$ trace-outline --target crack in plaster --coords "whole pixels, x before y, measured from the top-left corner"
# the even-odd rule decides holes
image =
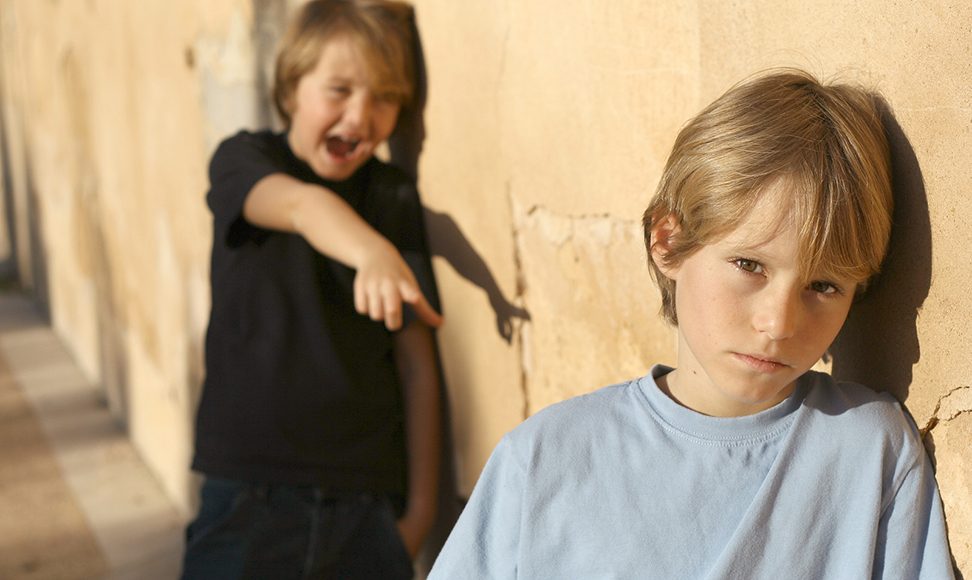
[[[937,402],[934,410],[923,428],[919,429],[922,437],[927,436],[938,425],[943,422],[948,422],[953,420],[959,416],[968,413],[972,413],[972,386],[961,386],[951,390],[940,398]]]
[[[508,57],[512,25],[509,19],[504,28],[497,77],[495,84],[497,95],[503,90],[503,82],[506,75],[507,57]],[[504,11],[509,14],[509,5]]]
[[[516,305],[528,311],[526,300],[526,286],[521,253],[521,239],[516,217],[517,213],[516,209],[517,204],[513,198],[511,180],[506,181],[506,196],[511,219],[511,225],[513,240],[513,257],[515,272],[515,293],[513,300]],[[529,362],[530,354],[528,348],[529,331],[526,326],[529,321],[513,319],[514,342],[517,346],[520,362],[521,388],[523,399],[521,414],[523,421],[529,417],[530,407],[529,384]]]

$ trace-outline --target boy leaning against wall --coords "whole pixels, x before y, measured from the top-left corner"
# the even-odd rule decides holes
[[[411,563],[434,519],[439,454],[438,385],[430,327],[442,321],[423,296],[433,288],[418,197],[413,180],[374,157],[375,148],[390,136],[414,89],[410,6],[386,0],[313,0],[302,7],[285,35],[277,61],[274,101],[288,128],[283,133],[243,131],[221,143],[211,160],[208,202],[213,214],[212,310],[206,341],[207,374],[198,412],[194,469],[205,475],[199,514],[188,528],[183,578],[412,578]]]
[[[663,296],[663,316],[678,329],[677,368],[655,365],[648,376],[554,405],[529,419],[498,443],[430,578],[690,578],[723,579],[838,578],[953,578],[942,508],[931,465],[914,424],[891,397],[811,370],[837,335],[855,298],[880,267],[889,242],[892,204],[888,147],[873,95],[852,85],[822,84],[801,70],[773,70],[731,88],[681,130],[644,220],[650,268]]]

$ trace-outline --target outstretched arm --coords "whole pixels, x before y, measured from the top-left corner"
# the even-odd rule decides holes
[[[402,383],[405,415],[405,426],[408,474],[408,495],[405,513],[398,523],[401,536],[412,558],[416,556],[435,519],[439,477],[441,442],[441,421],[439,388],[433,336],[429,328],[418,321],[414,321],[395,335],[394,350],[395,360]]]
[[[414,276],[393,244],[376,231],[343,199],[324,187],[307,183],[281,173],[274,173],[263,178],[254,185],[244,202],[243,215],[248,222],[263,228],[299,234],[319,252],[356,270],[354,286],[354,304],[358,312],[375,320],[384,320],[387,328],[397,330],[402,325],[402,301],[411,304],[420,318],[429,326],[438,327],[443,319],[429,304],[419,288]]]

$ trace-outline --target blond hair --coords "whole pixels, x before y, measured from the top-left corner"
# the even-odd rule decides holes
[[[766,191],[782,179],[781,213],[799,227],[801,273],[807,280],[817,272],[863,284],[878,271],[886,253],[890,234],[892,205],[890,157],[876,94],[856,86],[841,84],[823,84],[803,70],[775,69],[756,75],[733,87],[697,115],[680,131],[665,167],[655,195],[644,214],[643,223],[651,273],[662,294],[662,315],[677,326],[674,295],[676,283],[663,274],[653,259],[651,228],[671,215],[679,228],[665,249],[653,255],[667,264],[676,265],[706,244],[712,243],[736,228]]]
[[[415,69],[413,45],[413,8],[407,3],[391,0],[311,0],[304,5],[292,20],[282,39],[276,62],[274,85],[272,93],[274,106],[288,127],[293,109],[293,98],[300,78],[315,68],[326,44],[334,38],[341,37],[351,41],[367,71],[371,90],[385,97],[391,97],[404,107],[410,105],[415,85]]]

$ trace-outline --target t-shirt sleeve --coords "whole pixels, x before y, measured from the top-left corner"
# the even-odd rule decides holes
[[[487,463],[470,499],[437,559],[429,576],[429,580],[440,580],[462,578],[512,579],[517,577],[517,566],[522,513],[522,497],[524,481],[524,473],[513,452],[511,441],[507,436],[497,446]]]
[[[914,424],[911,449],[905,448],[915,456],[911,466],[905,474],[891,500],[883,511],[879,526],[875,557],[873,578],[954,579],[947,537],[942,503],[929,457],[925,451]]]
[[[280,162],[274,158],[269,141],[269,134],[256,134],[241,132],[221,142],[214,154],[209,165],[210,189],[207,195],[207,203],[214,216],[214,243],[222,243],[231,248],[240,246],[247,241],[261,242],[269,232],[247,222],[242,215],[245,199],[255,184],[266,175],[285,171]]]

